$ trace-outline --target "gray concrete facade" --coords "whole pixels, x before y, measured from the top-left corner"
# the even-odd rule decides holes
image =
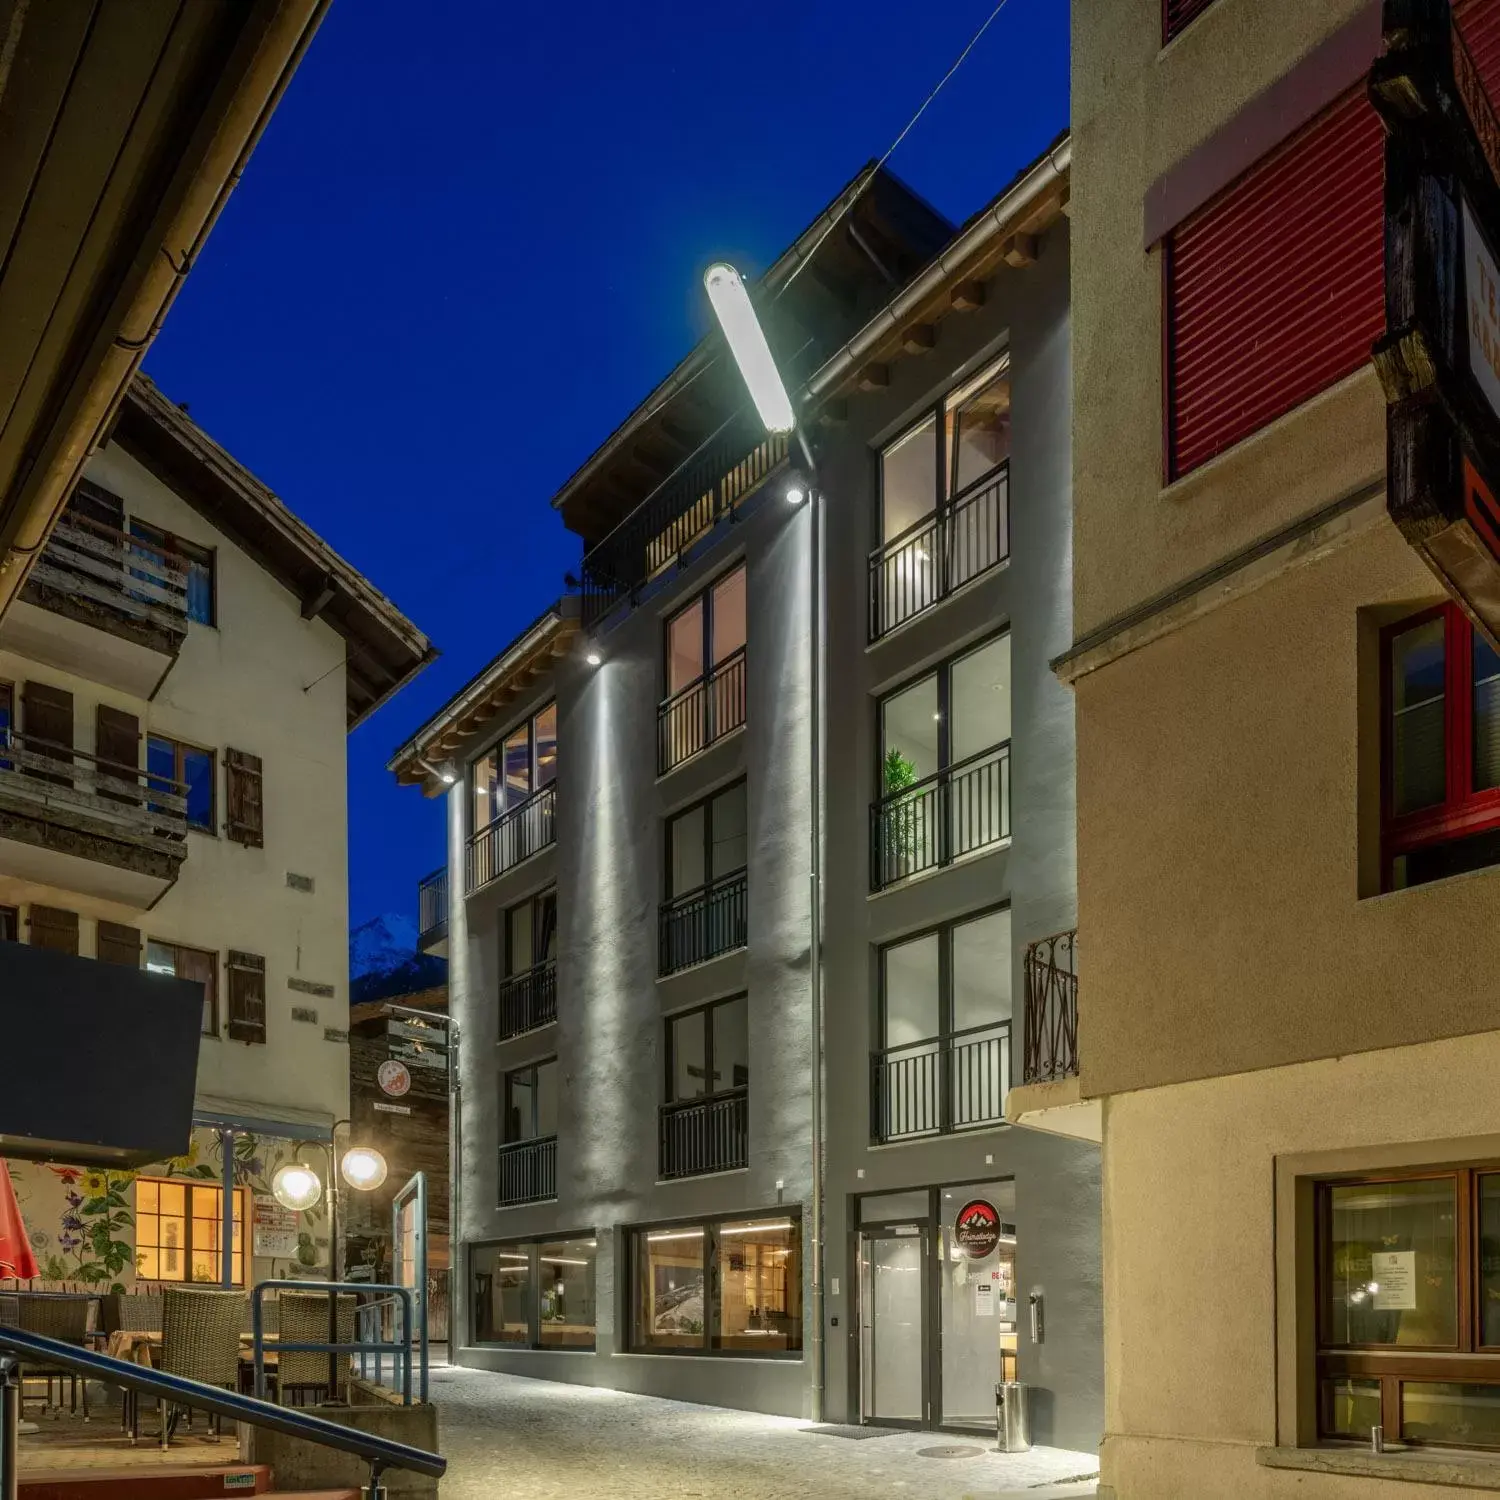
[[[478,1367],[792,1416],[809,1415],[811,1396],[812,1029],[810,1004],[809,543],[815,508],[788,506],[774,480],[696,545],[685,561],[595,633],[602,663],[591,669],[578,650],[470,742],[475,756],[554,695],[559,705],[557,843],[468,897],[453,880],[449,932],[451,1008],[462,1030],[461,1203],[456,1241],[470,1245],[579,1233],[597,1237],[594,1353],[472,1344],[466,1255],[455,1257],[455,1358]],[[1102,1433],[1098,1148],[1004,1126],[890,1146],[871,1145],[870,1055],[877,1042],[876,949],[894,937],[1004,903],[1012,909],[1013,1075],[1020,1078],[1022,962],[1026,942],[1074,924],[1073,704],[1047,665],[1070,641],[1070,392],[1066,225],[1047,233],[1036,265],[992,277],[984,307],[940,322],[936,349],[893,366],[888,388],[849,398],[846,424],[820,435],[826,688],[825,915],[826,1419],[858,1422],[857,1195],[1013,1179],[1020,1295],[1045,1294],[1046,1339],[1034,1346],[1021,1326],[1020,1375],[1037,1387],[1035,1442],[1091,1450]],[[1011,559],[871,648],[867,643],[867,558],[875,540],[875,450],[953,385],[1007,346],[1012,360]],[[878,895],[870,895],[870,805],[874,797],[878,697],[963,647],[1006,629],[1012,639],[1012,835],[1005,846]],[[703,1216],[785,1214],[802,1213],[804,1337],[802,1357],[628,1353],[627,1228]],[[749,995],[749,1168],[669,1183],[657,1180],[658,1107],[663,1100],[665,1015],[742,991]],[[658,979],[657,928],[667,816],[744,775],[748,802],[748,946],[666,979]],[[657,708],[663,697],[663,623],[673,611],[742,558],[747,568],[747,725],[665,776],[657,776]],[[496,1208],[501,1072],[552,1055],[560,1061],[556,1202]],[[500,1043],[496,1002],[504,910],[555,881],[559,895],[558,1024]],[[449,792],[449,869],[462,871],[471,797],[462,780]]]

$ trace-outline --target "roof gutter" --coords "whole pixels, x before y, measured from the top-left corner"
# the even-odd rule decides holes
[[[329,7],[332,0],[281,0],[253,43],[254,49],[197,165],[177,196],[177,208],[141,247],[148,266],[129,305],[100,332],[108,341],[85,391],[74,391],[71,406],[47,442],[48,451],[21,495],[22,516],[0,559],[0,616],[20,591],[32,558],[41,550],[60,509],[156,334]]]
[[[803,404],[810,404],[827,395],[864,362],[868,355],[885,340],[901,331],[924,302],[947,283],[960,279],[965,267],[994,240],[1011,232],[1015,221],[1069,172],[1071,161],[1071,135],[1052,148],[1025,176],[981,213],[970,226],[959,234],[929,265],[809,379],[802,392]]]

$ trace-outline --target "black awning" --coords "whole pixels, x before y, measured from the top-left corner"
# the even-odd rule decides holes
[[[204,998],[201,984],[16,943],[0,942],[0,1156],[104,1167],[137,1166],[188,1152]]]

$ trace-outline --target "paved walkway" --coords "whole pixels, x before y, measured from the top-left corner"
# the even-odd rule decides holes
[[[998,1455],[979,1438],[948,1434],[895,1432],[859,1439],[807,1432],[803,1422],[446,1366],[432,1371],[432,1394],[440,1409],[440,1444],[451,1465],[442,1485],[443,1500],[498,1500],[511,1495],[533,1500],[589,1500],[620,1497],[717,1500],[876,1500],[883,1495],[926,1500],[1063,1500],[1094,1495],[1094,1482],[1061,1483],[1098,1473],[1095,1456],[1043,1448],[1024,1455]],[[963,1449],[961,1456],[923,1457],[922,1451]]]

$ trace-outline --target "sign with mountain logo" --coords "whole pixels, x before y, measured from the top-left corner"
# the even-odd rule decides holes
[[[956,1216],[954,1224],[954,1240],[972,1260],[982,1259],[992,1254],[998,1245],[1001,1233],[1001,1225],[997,1209],[986,1200],[976,1198],[965,1203]]]

